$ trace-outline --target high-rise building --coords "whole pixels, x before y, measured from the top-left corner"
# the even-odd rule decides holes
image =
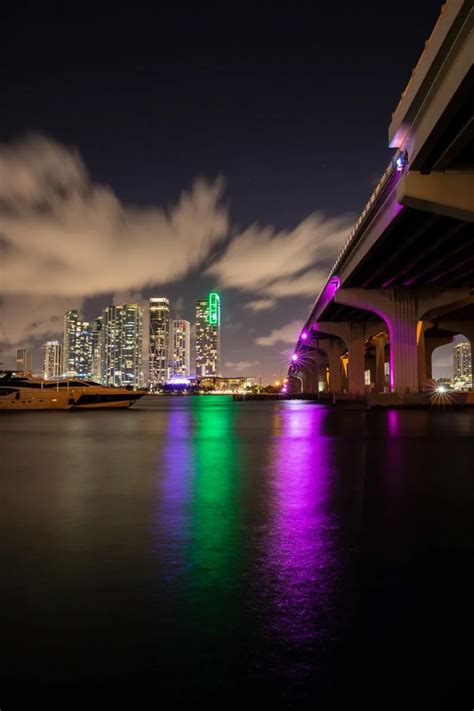
[[[136,304],[126,304],[122,307],[121,316],[121,382],[122,386],[131,386],[135,388],[139,388],[143,386],[143,360],[142,351],[143,329],[143,312],[141,307]]]
[[[47,341],[43,347],[43,374],[45,379],[59,377],[62,373],[63,366],[62,347],[58,341]]]
[[[16,363],[16,369],[19,371],[32,371],[32,350],[27,348],[17,348]]]
[[[143,334],[143,310],[138,304],[127,304],[123,306],[109,306],[104,308],[100,322],[100,330],[96,319],[96,327],[99,331],[98,339],[100,344],[101,356],[100,370],[102,383],[107,385],[120,386],[125,386],[129,385],[135,388],[143,387],[143,379],[142,346]]]
[[[91,336],[92,358],[92,379],[97,382],[102,383],[102,350],[103,352],[102,343],[103,332],[102,325],[102,316],[98,316],[91,324]]]
[[[453,380],[459,385],[470,387],[472,383],[472,357],[471,346],[469,342],[461,342],[453,346]]]
[[[64,333],[63,356],[63,371],[65,375],[70,375],[74,376],[76,373],[76,343],[79,319],[78,310],[72,309],[66,312],[64,316]]]
[[[70,376],[88,378],[92,377],[92,337],[91,328],[89,323],[80,319],[77,310],[73,309],[66,312],[64,318],[63,374]]]
[[[121,386],[122,381],[121,362],[121,329],[122,307],[113,305],[104,308],[102,313],[101,366],[101,382],[106,385]]]
[[[220,376],[220,297],[216,292],[212,292],[205,298],[196,300],[196,374],[198,377],[205,376]]]
[[[78,321],[78,330],[76,336],[76,359],[75,376],[81,378],[92,378],[92,330],[89,322],[83,321]]]
[[[169,369],[171,377],[189,377],[190,373],[190,321],[181,320],[173,320],[172,325],[172,330],[170,354],[170,365]]]
[[[170,323],[170,311],[169,300],[166,298],[150,298],[149,353],[149,383],[151,390],[158,385],[166,382],[168,375]]]

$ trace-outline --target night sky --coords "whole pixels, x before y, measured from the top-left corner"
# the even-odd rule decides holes
[[[16,221],[0,222],[0,234],[16,233],[18,260],[2,306],[4,360],[7,365],[14,347],[32,342],[38,350],[42,342],[61,332],[63,307],[77,304],[90,319],[112,300],[169,296],[175,315],[193,320],[194,300],[214,287],[222,293],[222,372],[261,375],[264,381],[278,375],[299,320],[306,318],[319,286],[340,245],[390,159],[386,135],[392,112],[439,14],[441,3],[431,0],[399,0],[395,3],[367,2],[314,3],[285,9],[264,5],[247,11],[235,6],[163,9],[134,7],[101,11],[98,6],[9,3],[2,5],[0,136],[0,203]],[[124,209],[117,220],[123,235],[104,237],[97,223],[87,235],[89,210],[102,210],[86,196],[96,184],[108,186]],[[217,202],[198,211],[181,219],[180,196],[202,176],[207,196],[219,175],[225,181]],[[37,167],[45,150],[60,174],[68,160],[52,158],[65,148],[79,153],[88,178],[77,178],[77,165],[57,182]],[[84,210],[76,214],[82,235],[72,228],[72,194],[80,194]],[[37,183],[25,198],[25,168],[33,166]],[[121,253],[124,243],[142,254],[108,261],[111,252]],[[34,260],[40,241],[42,254],[25,270],[23,260]],[[267,337],[268,345],[258,345],[255,339]],[[47,224],[55,226],[50,244]],[[40,222],[48,212],[52,223]],[[282,340],[271,333],[282,329]],[[161,215],[153,222],[156,207]]]

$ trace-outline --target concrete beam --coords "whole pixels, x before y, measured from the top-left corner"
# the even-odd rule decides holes
[[[352,289],[340,288],[336,293],[334,299],[339,303],[375,313],[385,320],[390,336],[390,379],[391,389],[400,392],[417,392],[420,386],[420,371],[418,349],[419,334],[418,323],[426,317],[427,312],[436,313],[440,311],[455,308],[472,298],[469,289],[439,290],[419,289]]]
[[[433,172],[426,175],[414,171],[410,171],[402,177],[397,186],[397,199],[400,204],[428,212],[447,216],[466,221],[474,222],[474,174],[464,173],[452,173]]]

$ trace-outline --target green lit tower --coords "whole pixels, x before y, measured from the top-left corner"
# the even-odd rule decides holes
[[[196,377],[209,376],[220,376],[220,297],[216,292],[212,292],[205,298],[196,299]]]

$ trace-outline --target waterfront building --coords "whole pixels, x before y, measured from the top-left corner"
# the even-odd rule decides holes
[[[90,323],[86,321],[78,321],[78,330],[76,334],[76,353],[75,376],[81,378],[88,379],[92,377],[92,333]]]
[[[151,389],[155,388],[159,385],[165,383],[168,377],[168,372],[170,341],[170,310],[169,299],[162,297],[150,298],[149,307],[149,314],[150,318],[149,329],[149,385]]]
[[[121,320],[122,306],[111,305],[104,308],[102,314],[101,358],[101,381],[103,385],[121,386]]]
[[[43,347],[43,375],[45,379],[59,377],[62,373],[63,366],[62,347],[59,341],[47,341]]]
[[[249,388],[251,388],[258,384],[258,378],[253,376],[238,376],[232,377],[228,376],[224,377],[210,376],[206,376],[196,378],[196,384],[199,389],[218,392],[233,393],[244,392]]]
[[[121,344],[121,386],[130,386],[136,389],[143,387],[143,357],[142,352],[143,330],[143,310],[138,304],[125,304],[122,308],[120,316]]]
[[[102,321],[102,316],[98,316],[91,324],[91,337],[92,359],[92,378],[95,382],[102,383],[102,355],[103,350],[102,341],[103,334]]]
[[[469,389],[472,385],[472,357],[471,346],[469,342],[461,342],[453,346],[453,379],[455,389]]]
[[[196,377],[209,376],[220,376],[220,296],[215,292],[211,292],[207,297],[196,300]]]
[[[32,350],[28,348],[17,348],[16,363],[16,367],[17,371],[32,371]]]
[[[112,305],[104,308],[100,322],[97,326],[101,354],[100,363],[100,375],[102,384],[120,387],[130,386],[137,389],[143,386],[142,344],[143,338],[143,310],[138,304],[126,304],[122,306]]]
[[[66,311],[64,318],[64,331],[63,354],[63,371],[65,375],[70,375],[74,376],[76,373],[76,344],[79,318],[78,311],[74,309]]]
[[[169,374],[171,378],[182,377],[188,378],[190,374],[190,321],[180,319],[178,320],[173,320],[172,324],[170,356],[170,363]]]
[[[64,375],[76,377],[89,378],[92,376],[92,342],[91,330],[89,322],[81,320],[77,310],[71,309],[66,312],[64,318],[63,368]]]

